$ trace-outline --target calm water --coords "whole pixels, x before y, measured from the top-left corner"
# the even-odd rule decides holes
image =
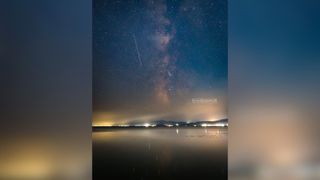
[[[152,128],[144,128],[140,129],[111,129],[101,130],[93,132],[93,176],[94,180],[103,180],[107,179],[114,180],[156,180],[161,179],[165,180],[192,179],[196,180],[211,179],[215,179],[220,180],[227,179],[227,128]]]

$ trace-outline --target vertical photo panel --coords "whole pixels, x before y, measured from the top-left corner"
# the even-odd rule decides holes
[[[98,0],[93,0],[93,106],[92,129],[93,155],[93,180],[112,179],[152,180],[207,179],[227,179],[227,157],[228,151],[227,147],[228,127],[227,104],[228,56],[227,19],[227,0]]]

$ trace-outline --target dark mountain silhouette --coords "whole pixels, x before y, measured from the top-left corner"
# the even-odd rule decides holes
[[[176,120],[157,120],[150,122],[147,123],[139,121],[135,121],[130,123],[126,125],[125,126],[121,124],[112,126],[110,127],[94,127],[94,129],[105,128],[141,128],[148,127],[152,128],[157,127],[200,127],[213,126],[217,125],[227,127],[228,125],[228,119],[220,119],[222,120],[212,121],[193,121],[189,122]]]

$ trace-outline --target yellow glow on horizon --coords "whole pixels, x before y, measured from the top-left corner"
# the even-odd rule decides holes
[[[159,104],[155,104],[150,107],[146,111],[144,108],[139,106],[135,106],[136,109],[129,110],[127,111],[123,109],[116,110],[110,111],[94,111],[92,119],[92,126],[113,126],[121,124],[129,124],[132,122],[139,122],[142,127],[144,123],[151,123],[156,120],[167,119],[179,119],[191,122],[199,120],[199,119],[209,121],[216,121],[222,119],[226,117],[225,104],[223,103],[218,105],[209,103],[210,104],[202,104],[184,103],[170,107],[165,104],[167,103],[161,103]],[[166,99],[165,97],[160,99]]]
[[[106,122],[104,123],[95,123],[97,124],[93,123],[92,126],[93,127],[111,127],[115,124]]]

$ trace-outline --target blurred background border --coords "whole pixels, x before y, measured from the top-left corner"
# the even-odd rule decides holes
[[[72,0],[64,1],[34,0],[30,1],[8,0],[0,2],[0,42],[1,118],[0,179],[91,179],[91,62],[91,0]],[[319,1],[314,0],[302,1],[267,0],[253,1],[245,0],[241,1],[229,0],[229,153],[229,179],[319,179],[319,128],[319,78],[320,38]]]
[[[46,0],[33,0],[29,1],[19,0],[6,0],[0,2],[0,48],[1,62],[0,69],[1,87],[0,110],[1,114],[0,133],[0,179],[12,180],[27,179],[69,179],[83,180],[91,179],[91,95],[92,83],[91,26],[91,0],[58,0],[54,1]]]

